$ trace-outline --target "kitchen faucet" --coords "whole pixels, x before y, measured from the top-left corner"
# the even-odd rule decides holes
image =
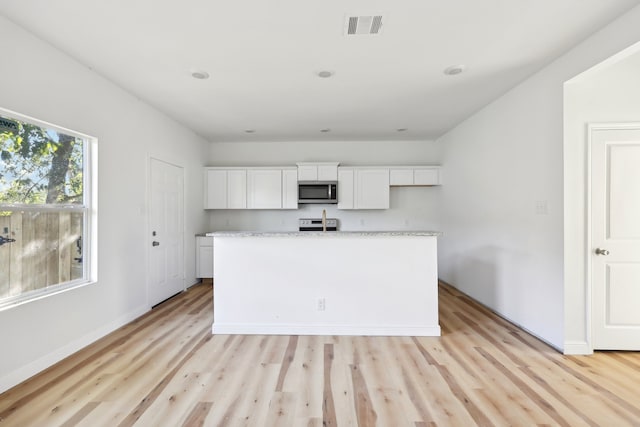
[[[326,209],[323,209],[322,214],[322,224],[323,232],[326,232]]]

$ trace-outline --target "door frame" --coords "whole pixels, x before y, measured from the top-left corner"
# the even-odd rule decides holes
[[[151,200],[152,188],[151,167],[152,161],[159,161],[182,169],[182,208],[182,267],[181,272],[183,284],[183,290],[186,290],[186,260],[185,239],[186,227],[185,220],[186,216],[185,181],[185,167],[177,163],[163,159],[159,156],[148,154],[146,164],[146,200],[143,208],[145,216],[145,234],[144,243],[146,247],[145,255],[146,259],[145,261],[146,303],[148,309],[150,310],[154,304],[150,303],[150,295],[151,277],[150,273],[151,265],[151,231]]]
[[[592,211],[592,162],[593,140],[594,133],[598,131],[619,130],[640,130],[640,122],[623,122],[601,123],[587,123],[587,171],[586,194],[586,202],[585,206],[586,214],[585,247],[585,266],[586,288],[586,331],[587,345],[590,353],[594,353],[594,345],[592,336],[593,328],[593,289],[592,252],[593,247],[592,238],[592,228],[593,224]]]

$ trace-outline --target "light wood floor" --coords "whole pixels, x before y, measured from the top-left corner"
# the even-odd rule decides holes
[[[566,357],[496,316],[448,286],[440,286],[442,338],[302,336],[211,336],[212,306],[211,287],[200,285],[165,303],[144,316],[26,382],[0,395],[0,425],[14,426],[247,426],[474,426],[623,426],[640,424],[640,353],[601,352],[591,357]]]

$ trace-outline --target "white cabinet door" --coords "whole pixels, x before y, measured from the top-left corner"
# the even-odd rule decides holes
[[[227,209],[245,209],[247,206],[247,170],[229,170],[227,176]]]
[[[317,176],[319,181],[337,181],[338,177],[337,165],[318,165],[317,170]]]
[[[393,185],[400,186],[408,186],[414,184],[414,170],[411,168],[401,168],[396,169],[390,169],[390,185],[395,186]]]
[[[440,167],[437,167],[399,167],[390,169],[390,186],[428,186],[439,185],[441,184],[440,173]]]
[[[306,163],[297,163],[298,169],[298,181],[336,181],[338,178],[338,162],[332,162],[324,163],[318,162],[310,162]]]
[[[204,205],[205,209],[227,209],[227,170],[205,170],[205,201]]]
[[[298,209],[298,171],[295,169],[282,169],[282,209]]]
[[[205,195],[205,209],[245,209],[247,205],[246,192],[246,170],[242,169],[216,169],[212,168],[206,170]]]
[[[440,185],[440,168],[417,168],[413,170],[414,180],[414,185]]]
[[[213,278],[213,237],[201,236],[196,236],[196,277],[199,278]]]
[[[282,169],[248,169],[247,172],[248,208],[251,209],[282,209]]]
[[[350,168],[341,168],[338,172],[338,200],[337,209],[354,209],[354,170]]]
[[[298,181],[318,181],[318,170],[317,166],[313,165],[298,165]]]
[[[358,209],[389,209],[389,169],[365,169],[356,168],[355,185],[355,207]]]
[[[338,172],[338,209],[389,209],[389,169],[385,168],[340,168]]]

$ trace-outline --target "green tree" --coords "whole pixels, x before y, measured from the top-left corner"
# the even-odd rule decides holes
[[[40,204],[71,203],[82,203],[82,139],[48,129],[24,121],[10,120],[17,124],[17,129],[11,130],[5,129],[0,131],[0,203]]]

